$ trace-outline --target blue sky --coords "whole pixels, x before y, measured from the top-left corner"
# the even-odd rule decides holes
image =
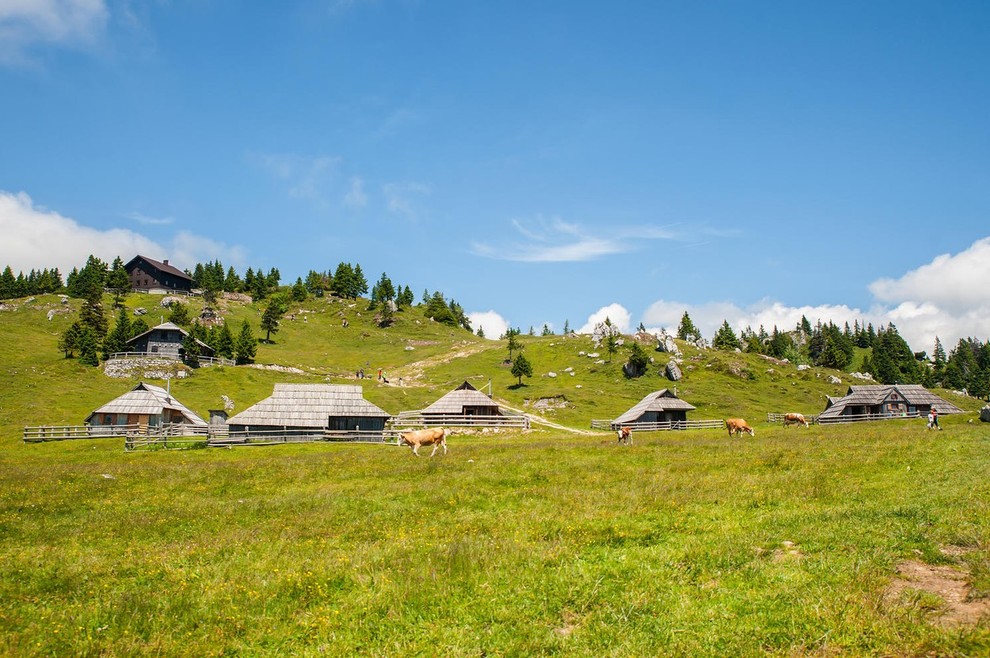
[[[187,268],[216,259],[239,270],[278,267],[285,283],[344,261],[360,264],[372,283],[382,272],[416,292],[440,290],[463,306],[491,338],[509,326],[583,329],[606,315],[627,329],[675,327],[685,309],[709,338],[720,324],[792,327],[799,319],[895,323],[916,350],[930,349],[936,334],[950,347],[960,337],[990,338],[990,4],[983,2],[491,2],[355,0],[248,3],[223,0],[0,0],[0,264],[23,270],[82,265],[90,252],[107,259],[139,253]]]

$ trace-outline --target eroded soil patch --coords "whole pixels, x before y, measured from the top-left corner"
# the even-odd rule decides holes
[[[897,567],[898,577],[891,582],[885,593],[885,599],[889,604],[905,600],[912,591],[930,594],[939,597],[944,603],[944,607],[934,611],[937,623],[945,627],[973,626],[977,624],[984,615],[990,615],[990,599],[969,599],[970,588],[968,571],[957,567],[941,565],[931,565],[915,560],[901,562]]]

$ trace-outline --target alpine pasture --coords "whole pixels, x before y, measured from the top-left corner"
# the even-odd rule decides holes
[[[981,401],[937,390],[968,413],[942,418],[943,432],[926,432],[924,419],[788,428],[766,422],[768,412],[818,413],[826,395],[842,395],[853,380],[843,373],[769,362],[757,356],[684,347],[684,379],[674,384],[657,374],[668,357],[646,346],[655,361],[641,379],[622,377],[623,349],[609,359],[587,336],[519,336],[535,372],[519,386],[506,365],[507,345],[431,322],[416,308],[403,311],[390,329],[374,328],[365,304],[318,298],[296,305],[270,344],[259,344],[256,362],[283,368],[205,367],[166,383],[178,399],[202,416],[230,397],[236,412],[269,395],[275,382],[358,382],[366,398],[391,413],[422,408],[466,380],[508,405],[554,422],[525,431],[457,432],[449,441],[449,454],[415,458],[407,448],[381,444],[314,444],[125,453],[120,438],[24,444],[23,426],[80,424],[89,412],[136,385],[64,358],[55,345],[73,317],[53,295],[8,303],[0,322],[0,654],[21,656],[286,656],[771,655],[792,656],[987,655],[990,651],[990,429],[976,418]],[[633,446],[618,446],[613,432],[590,431],[590,420],[614,418],[652,391],[676,385],[678,396],[696,406],[691,419],[743,417],[757,430],[755,437],[729,438],[724,429],[637,433]],[[230,323],[259,322],[258,306],[229,302],[222,311]],[[130,294],[127,306],[154,309],[157,297]],[[941,590],[916,577],[920,570],[945,585]],[[373,377],[380,366],[391,384]],[[362,366],[371,379],[353,378]]]

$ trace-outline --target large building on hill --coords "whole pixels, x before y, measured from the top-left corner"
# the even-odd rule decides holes
[[[935,395],[922,386],[914,384],[896,384],[894,385],[868,385],[850,386],[846,396],[828,398],[825,409],[818,417],[818,422],[837,422],[845,419],[854,420],[866,420],[876,418],[889,418],[925,415],[934,407],[939,414],[950,414],[965,413],[962,409]]]
[[[189,334],[182,327],[170,322],[165,322],[127,340],[127,346],[131,351],[148,355],[181,359],[185,356],[183,346],[184,341]],[[214,357],[214,349],[205,343],[197,339],[195,343],[199,345],[201,357]]]
[[[169,264],[167,259],[160,262],[138,254],[124,266],[130,278],[132,290],[143,292],[155,291],[172,292],[190,292],[192,288],[192,278],[181,270]]]

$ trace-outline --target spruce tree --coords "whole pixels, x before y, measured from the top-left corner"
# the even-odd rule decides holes
[[[272,343],[270,338],[271,334],[278,332],[281,319],[287,310],[282,300],[277,297],[273,297],[262,316],[260,326],[262,330],[266,331],[265,343]]]
[[[735,333],[727,321],[725,319],[713,338],[712,347],[719,350],[732,351],[736,349],[741,348],[741,344]]]
[[[518,377],[518,385],[522,387],[522,377],[524,376],[531,377],[533,372],[532,366],[523,353],[519,353],[513,362],[511,370],[511,375]]]
[[[234,356],[235,360],[238,365],[252,363],[255,357],[257,349],[257,341],[246,319],[242,323],[240,331],[234,343]]]
[[[79,360],[82,364],[95,367],[99,365],[99,356],[98,354],[100,341],[96,333],[93,328],[87,325],[83,325],[79,335],[78,348],[80,353]]]
[[[214,342],[212,346],[216,355],[225,358],[230,359],[234,358],[234,338],[227,323],[222,323],[216,330],[216,334]]]
[[[126,308],[121,307],[118,311],[116,322],[113,330],[109,332],[103,342],[103,359],[108,361],[112,354],[127,351],[127,342],[132,336],[132,329],[128,312]]]
[[[106,283],[107,287],[114,296],[114,307],[120,307],[122,300],[131,290],[130,278],[125,268],[121,258],[118,256],[114,261],[111,269],[107,277]]]
[[[677,330],[677,337],[682,340],[689,341],[695,341],[701,338],[701,334],[692,321],[687,311],[686,310],[683,314]]]
[[[80,321],[75,321],[61,334],[58,344],[58,349],[63,352],[66,358],[73,358],[74,352],[79,349],[82,330],[82,325]]]

